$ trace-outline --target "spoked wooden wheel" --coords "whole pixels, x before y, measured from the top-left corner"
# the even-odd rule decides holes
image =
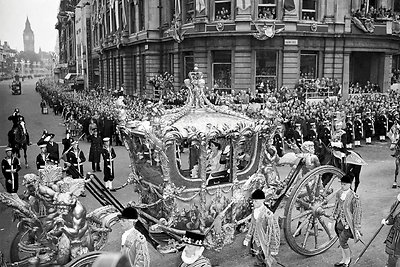
[[[306,174],[304,178],[295,185],[287,202],[285,208],[284,231],[285,237],[290,247],[296,252],[302,255],[309,256],[313,256],[321,253],[329,249],[337,241],[337,236],[332,226],[333,222],[329,217],[333,214],[336,193],[340,188],[340,179],[344,174],[341,170],[335,167],[326,165],[318,167]]]
[[[80,256],[76,258],[64,266],[66,267],[91,267],[98,257],[105,252],[101,251],[94,251]]]

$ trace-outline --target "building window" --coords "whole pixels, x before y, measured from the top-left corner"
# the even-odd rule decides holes
[[[194,70],[194,58],[193,53],[188,53],[184,55],[184,78],[186,79],[188,77],[188,73]]]
[[[213,51],[212,71],[213,77],[212,82],[213,80],[213,89],[230,93],[231,91],[231,74],[232,76],[231,67],[231,51]]]
[[[300,62],[300,77],[304,79],[316,79],[317,77],[318,56],[317,53],[311,52],[303,52],[305,53],[301,53]]]
[[[135,33],[137,31],[136,26],[136,11],[134,2],[131,2],[130,5],[130,17],[129,15],[130,23],[130,33]]]
[[[317,17],[316,15],[317,5],[317,1],[315,0],[303,0],[302,3],[302,14],[301,16],[303,20],[308,20],[315,21]]]
[[[136,94],[137,94],[137,81],[138,83],[137,79],[138,75],[137,77],[137,56],[133,56],[132,64],[133,68],[133,93]]]
[[[185,10],[184,17],[183,19],[184,23],[192,23],[194,18],[195,6],[194,0],[185,0]]]
[[[138,3],[139,13],[139,31],[141,31],[145,30],[145,13],[144,2],[145,2],[144,0],[140,0]]]
[[[256,75],[255,80],[256,88],[259,93],[265,93],[273,90],[276,88],[277,72],[277,51],[256,51]]]
[[[215,0],[215,19],[216,21],[223,20],[231,20],[232,12],[231,0]]]
[[[261,19],[276,19],[276,0],[259,0],[258,7],[258,18]]]

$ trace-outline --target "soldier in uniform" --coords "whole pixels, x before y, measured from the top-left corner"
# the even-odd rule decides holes
[[[114,151],[113,147],[110,146],[110,139],[111,138],[107,137],[103,139],[104,143],[102,153],[104,164],[103,168],[104,178],[105,185],[107,189],[111,190],[113,189],[112,184],[113,179],[114,181],[114,160],[116,157],[115,151]]]
[[[377,119],[376,124],[376,133],[379,138],[380,141],[383,142],[385,141],[387,132],[388,130],[388,119],[385,111],[383,108],[380,113]]]
[[[36,163],[37,169],[38,171],[42,169],[46,166],[48,159],[49,154],[47,152],[47,145],[45,144],[40,144],[39,147],[41,151],[36,158]]]
[[[324,145],[325,143],[325,146],[329,146],[331,138],[331,130],[328,119],[323,122],[323,126],[319,134],[319,138]]]
[[[282,127],[281,125],[278,125],[275,134],[273,138],[273,144],[275,147],[277,151],[278,156],[281,157],[284,155],[284,144],[283,140],[284,140],[283,134]]]
[[[310,129],[308,130],[307,137],[307,141],[311,141],[314,142],[318,137],[317,131],[316,124],[315,122],[311,122],[310,125]]]
[[[67,130],[66,135],[66,137],[62,139],[63,150],[62,153],[63,155],[67,153],[66,152],[71,146],[71,144],[73,140],[72,136],[71,138],[70,130]]]
[[[363,136],[363,123],[361,119],[361,114],[359,113],[357,113],[354,122],[354,146],[356,147],[360,147],[361,145],[361,140]]]
[[[182,241],[187,244],[182,252],[181,257],[182,262],[179,265],[179,267],[212,267],[210,260],[202,255],[205,249],[203,244],[205,237],[203,234],[190,231],[186,231]]]
[[[131,207],[127,207],[121,212],[123,213],[119,216],[121,225],[122,225],[123,229],[130,228],[124,232],[121,239],[121,253],[126,256],[129,260],[130,266],[135,267],[150,267],[150,256],[146,239],[142,233],[136,229],[136,225],[140,223],[138,213],[135,208]]]
[[[363,123],[365,136],[366,144],[371,144],[372,139],[374,132],[374,124],[373,120],[371,116],[371,112],[369,111],[367,111],[366,114],[366,116]]]
[[[353,239],[357,242],[361,236],[360,232],[361,224],[361,204],[360,200],[358,196],[351,188],[353,176],[346,174],[341,179],[341,189],[336,193],[335,208],[334,206],[333,218],[331,218],[335,220],[335,231],[339,238],[339,242],[342,252],[342,260],[334,264],[334,266],[339,267],[346,267],[350,266],[351,258],[351,252],[348,243],[349,238]]]
[[[346,130],[346,148],[348,149],[352,149],[352,145],[354,140],[354,130],[353,126],[352,117],[351,115],[347,115],[346,120],[346,127],[345,132]]]
[[[53,164],[58,165],[59,163],[60,156],[59,155],[59,146],[54,140],[55,135],[53,133],[49,133],[44,139],[43,142],[38,141],[38,145],[43,144],[41,143],[46,143],[47,152],[49,153],[48,160]]]
[[[295,130],[293,134],[293,138],[296,145],[300,148],[303,143],[304,139],[303,134],[301,129],[301,125],[300,123],[296,123],[295,126]]]
[[[80,150],[78,141],[76,140],[71,142],[72,148],[66,153],[65,158],[65,164],[67,165],[67,169],[66,172],[68,176],[69,174],[72,178],[77,179],[81,177],[83,177],[84,173],[83,172],[83,164],[86,160],[86,159],[82,150]],[[71,166],[75,167],[73,168],[69,167]]]
[[[21,168],[20,163],[18,158],[14,156],[12,152],[12,148],[8,147],[5,149],[6,155],[6,157],[2,160],[1,165],[3,175],[5,179],[5,183],[7,192],[10,193],[17,193],[18,189],[18,172]]]

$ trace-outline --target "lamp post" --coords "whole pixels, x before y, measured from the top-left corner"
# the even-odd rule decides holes
[[[15,57],[13,64],[14,64],[14,72],[17,73],[18,71],[17,67],[18,65],[18,61]]]

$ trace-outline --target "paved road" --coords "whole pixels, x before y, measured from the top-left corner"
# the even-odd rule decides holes
[[[358,149],[369,165],[363,168],[361,175],[361,183],[359,191],[363,206],[363,224],[362,229],[364,242],[368,241],[375,231],[383,217],[387,214],[391,204],[400,191],[396,189],[390,189],[393,181],[394,161],[390,154],[387,143],[376,143],[370,146],[364,146]],[[11,126],[7,118],[13,111],[15,107],[19,107],[26,119],[28,131],[30,132],[32,143],[36,143],[44,128],[56,134],[55,140],[60,141],[64,137],[65,129],[62,125],[61,118],[52,114],[42,115],[39,108],[40,96],[35,92],[34,87],[36,80],[27,80],[22,84],[23,92],[22,96],[11,96],[8,86],[10,81],[0,82],[0,129],[0,145],[7,145],[7,133]],[[328,251],[323,254],[308,258],[297,254],[290,249],[286,243],[282,233],[282,241],[281,248],[278,258],[279,262],[285,266],[310,267],[332,266],[340,257],[340,251],[336,244]],[[252,260],[247,251],[241,244],[243,236],[237,239],[235,243],[225,248],[220,253],[208,251],[204,252],[212,259],[213,265],[231,267],[252,266]],[[385,227],[376,239],[360,262],[359,266],[384,266],[386,258],[383,242],[389,227]],[[7,260],[9,247],[16,230],[15,223],[11,222],[11,211],[0,204],[0,250],[5,253]],[[124,147],[116,147],[117,158],[116,167],[117,178],[114,184],[119,185],[124,183],[129,172],[129,161],[128,154]],[[176,254],[162,256],[151,249],[152,261],[151,266],[176,266],[180,256]],[[114,251],[118,250],[122,230],[117,224],[113,229],[105,249]],[[34,159],[39,152],[37,145],[32,145],[28,151],[28,157],[31,168],[21,170],[20,175],[35,172]],[[131,188],[126,188],[115,193],[116,197],[123,203],[137,199],[137,195],[131,191]],[[98,203],[90,196],[81,200],[89,211],[99,207]],[[363,244],[350,242],[353,255],[357,255],[363,248]],[[84,141],[79,144],[87,156],[90,146]],[[85,166],[85,170],[91,170],[88,162]],[[281,173],[287,173],[288,169],[283,169]],[[0,182],[4,184],[4,179],[0,178]],[[20,193],[24,190],[21,186]],[[103,174],[98,174],[101,178]]]

